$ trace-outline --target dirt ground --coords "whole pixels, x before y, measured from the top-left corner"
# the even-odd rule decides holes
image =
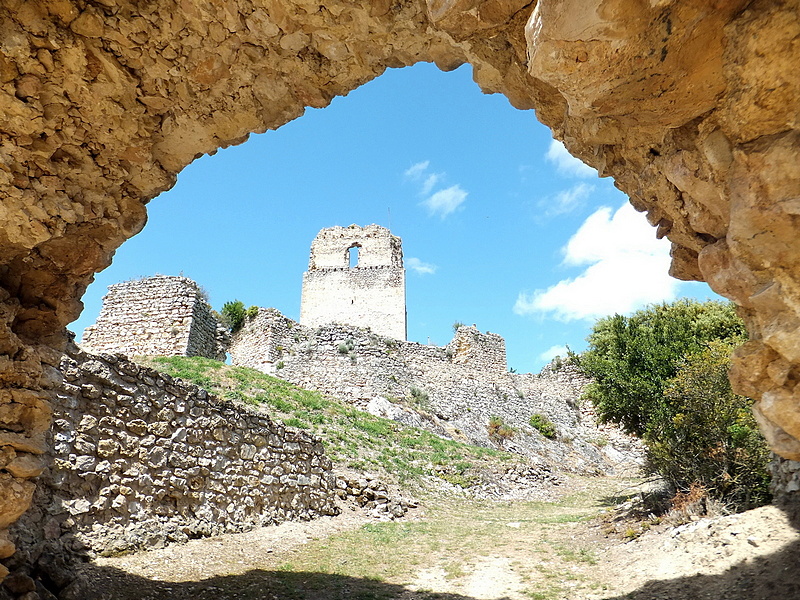
[[[800,600],[800,516],[771,505],[733,516],[696,520],[678,527],[655,526],[632,541],[619,534],[609,535],[608,507],[619,501],[622,482],[598,478],[574,480],[554,502],[494,502],[463,497],[424,497],[420,508],[397,522],[382,522],[356,510],[306,523],[290,523],[119,557],[98,559],[85,568],[94,598],[106,600],[236,600],[334,600],[338,599],[389,600],[598,600],[602,599],[659,600]]]

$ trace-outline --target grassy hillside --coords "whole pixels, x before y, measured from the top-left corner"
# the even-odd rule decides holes
[[[155,357],[136,360],[141,363],[173,376],[194,383],[219,397],[261,407],[273,418],[291,427],[306,429],[321,438],[330,457],[336,464],[358,470],[382,471],[395,477],[401,482],[427,475],[434,475],[455,484],[468,487],[476,471],[493,463],[515,459],[509,454],[499,450],[474,446],[442,438],[422,429],[406,427],[393,421],[377,417],[340,402],[323,397],[320,393],[302,389],[290,383],[249,368],[229,366],[221,362],[199,357]]]

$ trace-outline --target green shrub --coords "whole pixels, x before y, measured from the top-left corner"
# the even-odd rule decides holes
[[[349,339],[344,342],[340,343],[337,348],[340,355],[341,354],[346,355],[352,352],[354,348],[354,341],[351,339]]]
[[[730,341],[713,341],[705,348],[686,357],[679,365],[676,375],[666,383],[665,400],[670,409],[660,411],[651,418],[644,436],[648,468],[666,479],[677,490],[686,491],[693,485],[705,488],[709,496],[729,503],[741,510],[765,504],[770,500],[768,471],[769,450],[752,414],[750,399],[732,393],[727,373],[730,366],[730,356],[736,344]]]
[[[258,307],[253,305],[248,308],[246,312],[246,316],[248,319],[252,319],[256,317],[258,315],[259,309]]]
[[[551,439],[555,439],[557,435],[557,431],[555,425],[545,416],[538,413],[534,413],[529,420],[530,425],[541,433],[546,438]]]
[[[424,410],[428,410],[430,405],[429,400],[429,394],[422,389],[415,387],[411,387],[409,391],[412,401],[415,405]]]
[[[284,368],[285,366],[285,365],[284,361],[281,360],[276,363],[276,369],[278,369],[279,370]]]
[[[653,305],[628,317],[618,315],[598,320],[588,338],[589,348],[580,358],[580,367],[595,380],[587,388],[585,396],[593,402],[601,421],[616,423],[628,432],[641,437],[646,430],[650,419],[664,408],[664,387],[666,382],[676,375],[679,362],[685,355],[701,350],[710,340],[725,339],[743,340],[746,336],[745,324],[736,316],[732,303],[712,302],[701,303],[691,300],[682,300],[669,304]]]
[[[220,313],[220,315],[224,324],[233,332],[239,331],[244,323],[246,312],[244,305],[241,301],[237,300],[225,302]]]
[[[767,448],[750,411],[752,401],[732,393],[727,374],[732,350],[746,339],[746,332],[731,303],[710,302],[702,303],[685,300],[669,304],[652,306],[629,317],[616,316],[598,321],[589,337],[590,349],[580,357],[580,366],[596,380],[587,388],[587,396],[595,405],[601,420],[618,424],[644,440],[649,471],[662,475],[678,492],[701,487],[712,499],[720,500],[740,509],[757,506],[768,501]]]
[[[452,329],[454,334],[457,333],[458,329],[467,325],[464,322],[456,321],[452,324]]]

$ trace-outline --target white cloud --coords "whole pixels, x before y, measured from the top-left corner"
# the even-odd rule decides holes
[[[442,174],[433,173],[428,175],[423,183],[422,188],[421,195],[428,195],[440,180],[442,178]]]
[[[585,319],[589,320],[616,313],[625,314],[650,303],[675,300],[680,282],[667,275],[670,262],[669,245],[666,240],[656,240],[654,229],[646,223],[645,219],[626,203],[612,215],[610,208],[604,207],[592,214],[572,237],[564,249],[564,264],[570,266],[585,266],[583,273],[574,278],[565,279],[544,290],[537,290],[531,294],[520,293],[514,306],[514,312],[521,315],[543,313],[550,313],[556,318],[566,321]]]
[[[443,219],[459,208],[466,199],[468,194],[458,184],[432,192],[436,187],[447,178],[445,173],[435,173],[430,171],[430,161],[421,161],[411,166],[404,172],[404,176],[408,179],[415,182],[419,185],[419,196],[426,197],[420,204],[426,207],[430,215],[438,215]]]
[[[561,141],[553,139],[545,155],[546,160],[554,165],[559,174],[569,177],[586,178],[597,176],[597,171],[584,163],[579,159],[572,156]]]
[[[557,356],[561,356],[563,357],[567,356],[568,350],[567,346],[561,345],[554,345],[543,352],[539,355],[539,359],[548,362]]]
[[[437,266],[429,263],[426,263],[417,258],[413,257],[408,257],[410,258],[405,259],[405,265],[414,271],[419,274],[434,274],[438,268]]]
[[[410,179],[414,180],[418,180],[422,178],[425,172],[429,168],[430,161],[423,161],[416,163],[410,167],[404,172],[404,176]]]
[[[566,190],[563,190],[552,197],[539,202],[539,206],[543,207],[547,216],[553,216],[570,213],[584,206],[585,202],[594,190],[594,186],[586,183],[579,183]]]
[[[426,207],[431,215],[438,215],[443,219],[460,207],[466,199],[468,194],[457,184],[448,188],[437,191],[421,203]]]

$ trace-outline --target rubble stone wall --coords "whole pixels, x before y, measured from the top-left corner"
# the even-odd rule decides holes
[[[338,512],[334,502],[336,482],[321,444],[306,432],[286,428],[270,420],[266,414],[209,396],[206,391],[120,357],[91,355],[75,350],[61,362],[64,376],[54,403],[54,427],[49,438],[54,460],[40,476],[31,509],[16,524],[13,531],[21,548],[32,549],[44,542],[57,540],[69,549],[88,548],[96,554],[159,546],[167,542],[236,531],[291,519],[306,519]]]
[[[504,338],[496,334],[479,332],[475,327],[462,326],[448,346],[441,347],[400,340],[380,335],[368,329],[339,325],[330,325],[314,328],[306,327],[283,315],[275,309],[261,309],[256,317],[248,319],[242,328],[233,336],[230,352],[233,364],[250,367],[279,376],[303,387],[318,390],[361,406],[378,395],[404,395],[403,387],[410,379],[422,383],[431,378],[456,381],[494,378],[507,375]]]
[[[775,456],[768,467],[771,475],[770,488],[774,496],[774,501],[778,503],[785,502],[795,504],[800,496],[800,462],[785,459],[779,456]]]
[[[460,326],[456,331],[454,337],[445,348],[445,352],[454,365],[466,365],[474,372],[494,375],[506,373],[507,367],[505,341],[502,336],[490,332],[482,333],[474,326]]]
[[[304,327],[273,309],[262,309],[233,336],[230,352],[233,364],[258,369],[309,389],[313,389],[353,404],[376,415],[396,420],[406,425],[419,426],[451,438],[495,448],[500,441],[490,438],[488,424],[491,417],[498,417],[517,430],[513,439],[501,443],[506,449],[551,463],[572,463],[580,472],[611,471],[622,455],[611,456],[619,450],[634,456],[639,452],[637,443],[606,428],[599,427],[590,415],[584,415],[577,402],[587,381],[585,377],[571,369],[539,375],[507,373],[504,339],[496,334],[479,332],[475,326],[461,326],[448,346],[441,347],[400,341],[364,329],[342,326]],[[555,423],[558,432],[556,441],[546,440],[529,422],[535,412]],[[616,443],[600,448],[590,442],[609,436]]]
[[[109,286],[109,292],[103,299],[102,308],[95,324],[85,328],[81,345],[85,350],[95,353],[119,353],[128,356],[202,356],[224,361],[226,355],[227,331],[213,314],[198,285],[190,279],[183,277],[155,276],[120,283]]]
[[[368,327],[378,334],[405,341],[407,335],[405,280],[401,241],[387,229],[376,225],[361,227],[353,225],[347,227],[334,227],[321,230],[312,243],[308,270],[303,276],[300,323],[311,328],[336,323],[360,327]],[[349,256],[351,249],[358,249],[358,262],[351,267]]]

